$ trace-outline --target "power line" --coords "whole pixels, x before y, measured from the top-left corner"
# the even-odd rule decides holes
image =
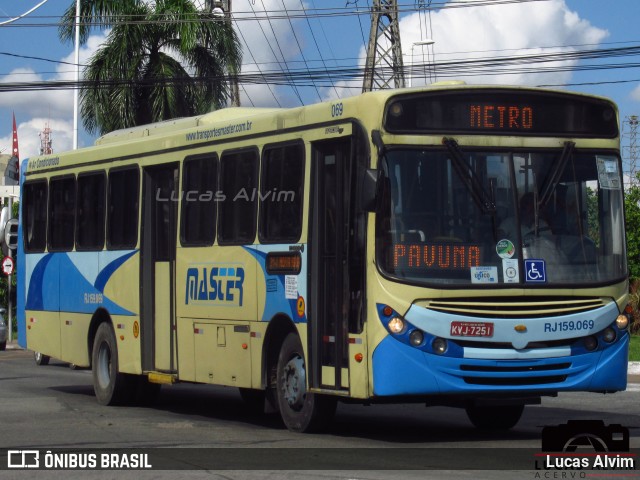
[[[604,50],[591,50],[575,52],[503,57],[487,57],[478,59],[442,62],[436,63],[441,76],[450,77],[461,77],[473,75],[509,75],[527,73],[551,73],[571,71],[594,71],[606,69],[619,69],[640,68],[640,62],[573,65],[560,65],[556,63],[584,59],[618,58],[632,54],[640,55],[640,47],[630,47]],[[288,73],[281,70],[261,70],[255,73],[245,72],[238,76],[239,83],[246,85],[256,84],[296,86],[300,87],[304,86],[325,85],[331,87],[337,80],[352,81],[363,79],[364,68],[355,66],[330,69],[320,68],[290,69]],[[79,85],[72,81],[55,81],[25,82],[10,82],[0,83],[0,92],[8,92],[51,89],[56,90],[71,89],[77,86],[85,88],[93,85],[89,82],[81,81]],[[104,88],[125,85],[149,85],[162,83],[174,85],[227,79],[227,77],[198,77],[190,79],[151,80],[143,82],[110,80],[103,83]],[[585,82],[584,85],[626,83],[639,80],[613,80],[598,82]],[[546,86],[566,86],[571,84],[543,85]],[[421,65],[415,65],[410,68],[421,68]],[[543,65],[549,62],[553,65]]]
[[[0,26],[6,26],[12,23],[25,17],[37,9],[48,1],[49,0],[42,0],[41,2],[22,14],[4,21],[0,22]]]
[[[370,12],[358,9],[354,10],[346,7],[330,7],[332,8],[296,9],[289,10],[289,16],[285,10],[264,10],[264,15],[258,15],[255,11],[233,11],[233,19],[239,21],[274,20],[293,18],[321,18],[330,17],[369,16]],[[111,22],[80,22],[79,26],[106,27],[111,26],[115,23],[122,24],[164,24],[180,22],[185,23],[200,22],[205,13],[200,13],[192,15],[185,15],[178,21],[173,14],[165,14],[166,20],[162,20],[162,16],[154,16],[154,19],[130,20],[140,16],[132,15],[111,15]],[[479,0],[471,3],[465,0],[445,1],[432,3],[429,9],[440,10],[463,8],[475,8],[514,4],[520,4],[538,2],[547,2],[551,0]],[[54,27],[58,28],[60,24],[58,16],[33,16],[29,18],[46,20],[51,19],[50,23],[22,23],[18,25],[7,25],[6,28],[29,27]],[[420,10],[415,5],[407,4],[399,4],[396,10],[398,14],[413,12]]]
[[[309,18],[306,19],[306,20],[313,39],[315,45],[321,60],[323,66],[326,72],[329,73],[328,69],[319,46],[311,25]],[[334,91],[339,99],[339,95],[337,91],[335,86],[335,82],[332,82]],[[318,91],[318,96],[321,101],[322,99]],[[303,7],[302,0],[300,0],[301,5]]]
[[[257,63],[244,36],[241,29],[239,29],[236,23],[236,29],[239,33],[247,49],[259,72],[261,73],[259,64]],[[277,97],[273,91],[270,85],[266,82],[265,82],[278,107],[282,107]],[[240,83],[239,79],[237,83]]]
[[[267,35],[262,26],[262,22],[258,21],[258,25],[264,36],[268,46],[276,60],[280,65],[282,70],[282,64],[279,62],[278,57],[270,43]],[[304,103],[300,94],[298,90],[292,85],[292,89],[296,94],[302,106]],[[284,69],[288,69],[286,64],[286,60],[283,55],[281,50],[279,44],[277,45],[280,50],[284,64]],[[250,2],[251,8],[255,16],[255,11],[252,4]],[[273,32],[276,39],[277,44],[277,37],[274,32]],[[270,21],[269,22],[273,31],[273,28]],[[264,3],[263,6],[264,8]],[[267,18],[268,20],[268,15]]]
[[[309,70],[308,64],[303,52],[303,50],[298,39],[295,29],[290,18],[288,18],[288,22],[292,32],[302,59],[307,70]],[[319,100],[323,100],[318,89],[317,86],[314,85],[315,90]],[[285,0],[281,0],[284,8],[286,9]],[[314,31],[311,30],[312,36]],[[275,37],[275,31],[274,34]]]

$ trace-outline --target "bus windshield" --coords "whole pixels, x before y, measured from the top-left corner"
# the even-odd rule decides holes
[[[376,227],[378,265],[384,274],[411,283],[462,285],[495,285],[604,284],[623,278],[627,271],[624,238],[623,199],[622,181],[619,157],[611,152],[574,150],[572,142],[567,142],[564,149],[521,151],[484,151],[461,148],[454,142],[438,149],[390,148],[381,162],[383,181],[381,204]]]

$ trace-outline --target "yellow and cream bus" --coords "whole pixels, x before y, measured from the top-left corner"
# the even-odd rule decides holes
[[[309,431],[326,424],[338,402],[419,402],[465,408],[472,423],[482,428],[510,428],[517,423],[525,405],[565,391],[615,392],[625,389],[628,350],[627,275],[617,106],[606,99],[567,92],[518,87],[472,86],[453,82],[417,89],[375,91],[343,100],[289,109],[228,108],[203,115],[113,132],[101,137],[91,148],[32,158],[23,163],[19,263],[20,342],[30,349],[92,370],[95,395],[101,404],[125,403],[153,398],[160,384],[191,382],[237,387],[247,402],[262,409],[269,402],[292,431]]]

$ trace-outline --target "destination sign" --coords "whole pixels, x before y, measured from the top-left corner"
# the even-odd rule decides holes
[[[456,270],[465,269],[469,269],[480,265],[481,253],[480,246],[476,245],[462,244],[406,244],[402,243],[393,245],[393,257],[392,261],[394,270],[419,269],[452,269]]]
[[[400,95],[391,99],[387,105],[384,120],[386,130],[393,133],[430,133],[434,134],[465,133],[500,135],[527,135],[573,137],[577,136],[611,138],[619,134],[615,105],[606,100],[571,94],[520,89],[474,89],[428,92]]]

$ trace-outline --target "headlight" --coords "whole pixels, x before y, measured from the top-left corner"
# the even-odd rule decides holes
[[[592,351],[596,349],[598,344],[597,338],[593,336],[589,336],[584,339],[585,347],[588,351]]]
[[[609,327],[603,331],[603,340],[608,343],[612,343],[616,338],[616,332],[613,328]]]
[[[439,337],[433,340],[432,347],[435,353],[441,355],[445,353],[447,349],[448,344],[446,339],[440,338]]]
[[[422,331],[418,329],[416,329],[411,332],[409,336],[409,340],[412,346],[416,347],[420,346],[423,342],[424,340],[424,336]]]
[[[616,319],[616,326],[621,330],[622,330],[626,329],[629,324],[629,320],[626,314],[620,314]]]
[[[398,334],[402,332],[405,328],[405,324],[403,320],[399,317],[393,317],[393,318],[389,320],[388,325],[389,330],[394,334]]]

